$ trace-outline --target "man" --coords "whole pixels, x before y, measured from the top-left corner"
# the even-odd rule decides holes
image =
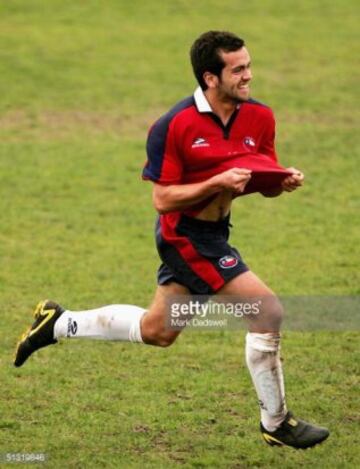
[[[210,31],[199,37],[191,47],[191,59],[194,72],[200,86],[191,97],[182,101],[156,122],[150,131],[147,144],[148,159],[142,178],[153,181],[153,201],[159,216],[156,233],[159,254],[163,262],[158,271],[158,285],[153,302],[148,311],[136,306],[126,305],[112,305],[89,311],[73,312],[47,300],[39,304],[35,312],[35,321],[19,342],[14,366],[20,366],[37,349],[56,342],[61,337],[82,337],[139,342],[165,347],[172,344],[180,331],[167,328],[168,303],[177,295],[210,294],[230,295],[237,298],[261,297],[267,299],[259,316],[248,317],[249,329],[246,339],[246,360],[260,402],[261,418],[260,428],[265,441],[271,445],[286,445],[298,448],[308,448],[325,440],[329,434],[327,430],[296,419],[286,407],[282,367],[279,354],[282,307],[273,292],[246,266],[237,250],[228,244],[230,207],[234,198],[243,194],[257,179],[260,172],[251,166],[255,160],[273,168],[265,179],[269,181],[273,176],[282,171],[281,177],[275,184],[264,184],[257,188],[263,195],[272,197],[295,190],[302,185],[305,176],[293,167],[283,171],[278,165],[274,145],[274,119],[271,110],[250,98],[250,82],[252,78],[250,55],[242,39],[228,32]]]

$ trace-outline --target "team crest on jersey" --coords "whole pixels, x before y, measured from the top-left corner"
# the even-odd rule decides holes
[[[255,140],[251,137],[245,137],[243,143],[244,141],[245,146],[249,147],[253,149],[254,149],[256,145]]]
[[[207,140],[201,137],[199,137],[195,139],[192,144],[192,148],[201,147],[208,147],[209,145],[210,144],[206,141]]]
[[[228,255],[223,257],[219,260],[219,264],[222,268],[226,269],[235,267],[238,263],[238,259],[234,256],[230,255]]]

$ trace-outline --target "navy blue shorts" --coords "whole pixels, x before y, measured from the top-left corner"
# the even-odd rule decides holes
[[[192,218],[178,213],[161,215],[158,219],[156,227],[156,239],[157,247],[162,263],[158,271],[158,284],[163,285],[173,281],[185,286],[194,294],[205,295],[214,294],[226,283],[240,274],[249,270],[243,261],[239,252],[228,244],[230,223],[229,216],[218,222],[205,221]]]

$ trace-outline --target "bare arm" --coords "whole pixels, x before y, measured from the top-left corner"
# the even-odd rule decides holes
[[[251,171],[245,169],[233,168],[209,179],[203,182],[191,184],[177,185],[170,185],[166,186],[155,183],[153,191],[153,201],[155,209],[161,214],[184,209],[188,207],[196,204],[204,200],[208,197],[219,192],[224,189],[229,189],[235,192],[242,193],[251,176]]]

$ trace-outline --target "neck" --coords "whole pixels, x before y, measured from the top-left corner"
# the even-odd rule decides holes
[[[214,113],[220,118],[224,125],[226,125],[236,108],[238,103],[232,100],[227,99],[223,99],[217,94],[216,90],[211,89],[207,89],[204,93]]]

